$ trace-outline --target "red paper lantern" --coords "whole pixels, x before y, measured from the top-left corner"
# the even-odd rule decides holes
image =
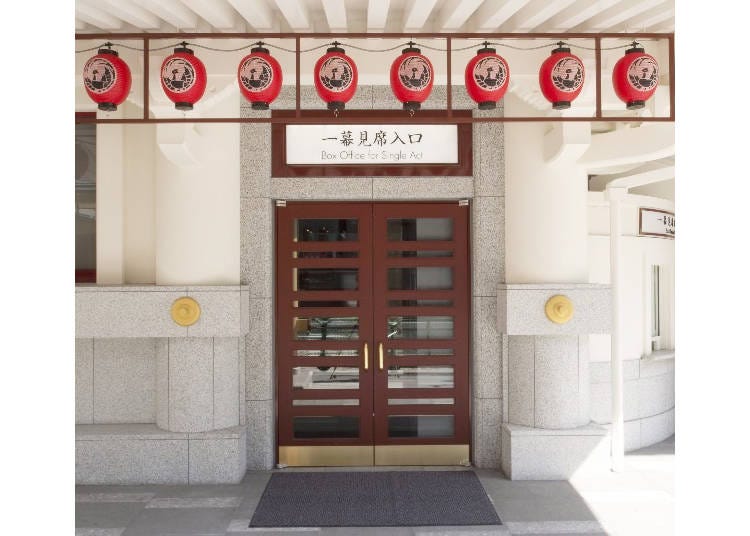
[[[318,59],[314,68],[314,79],[317,92],[321,99],[326,102],[329,110],[339,111],[345,109],[345,103],[349,101],[356,92],[358,76],[356,65],[352,59],[345,54],[345,50],[339,47],[339,42],[334,42],[332,47],[327,49],[327,53]]]
[[[570,48],[564,46],[564,42],[559,42],[558,47],[552,51],[551,56],[546,59],[540,68],[539,75],[539,81],[541,90],[546,99],[552,103],[554,109],[566,109],[570,107],[570,103],[578,96],[582,89],[584,81],[584,67],[581,59],[570,53]]]
[[[477,103],[480,110],[496,109],[496,102],[502,99],[508,88],[510,75],[509,68],[506,60],[497,54],[495,48],[489,48],[485,42],[484,47],[478,50],[477,55],[468,62],[465,71],[465,86],[470,97]]]
[[[93,101],[98,103],[98,109],[105,111],[115,111],[120,104],[126,99],[130,89],[132,80],[130,71],[126,63],[121,59],[115,50],[101,48],[97,54],[89,59],[84,66],[83,71],[84,86],[89,96]],[[111,47],[111,43],[106,43],[106,47]]]
[[[167,97],[174,103],[177,110],[187,111],[193,109],[193,104],[203,96],[207,82],[207,76],[204,64],[196,57],[191,49],[187,48],[187,43],[183,42],[180,47],[175,48],[173,54],[164,59],[161,68],[161,86]]]
[[[416,43],[409,42],[409,47],[402,50],[402,54],[393,61],[390,71],[390,82],[392,90],[396,98],[403,103],[403,109],[412,111],[419,110],[422,104],[430,95],[434,80],[434,69],[428,58],[422,55],[420,49],[412,46]]]
[[[658,85],[658,65],[654,57],[645,53],[644,48],[638,47],[638,43],[634,42],[631,48],[625,51],[625,55],[615,64],[612,74],[612,81],[616,95],[626,104],[627,110],[644,108],[646,102],[654,93]]]
[[[277,60],[270,55],[268,49],[261,47],[262,43],[258,43],[258,46],[251,49],[251,53],[243,58],[239,64],[237,77],[241,93],[252,103],[252,109],[259,110],[267,110],[270,103],[278,97],[282,86],[282,70]]]

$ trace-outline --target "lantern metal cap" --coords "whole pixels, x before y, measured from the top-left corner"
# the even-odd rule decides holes
[[[626,105],[626,109],[631,110],[643,109],[645,106],[645,100],[635,100],[631,101],[628,101]]]
[[[177,47],[174,49],[174,53],[184,53],[193,55],[194,53],[193,49],[187,48],[188,43],[187,42],[183,42],[179,44],[182,46]]]
[[[193,104],[188,102],[176,102],[174,107],[178,110],[183,111],[188,111],[193,110]]]
[[[409,111],[415,111],[420,110],[421,106],[421,103],[416,101],[405,101],[403,104],[403,109]]]
[[[262,53],[269,54],[269,49],[268,49],[262,46],[266,43],[263,43],[262,41],[258,41],[260,42],[255,43],[255,47],[251,48],[251,53]]]
[[[337,112],[345,109],[345,103],[341,101],[331,101],[327,103],[327,108],[332,111]]]
[[[112,43],[108,42],[103,45],[104,46],[109,47],[107,48],[101,48],[97,50],[98,54],[106,54],[113,55],[116,57],[120,56],[119,55],[117,51],[111,49]]]
[[[109,102],[103,102],[98,104],[98,109],[104,111],[110,112],[118,110],[117,109],[117,105],[113,103]]]
[[[553,109],[557,110],[561,110],[568,109],[572,106],[570,101],[558,101],[553,103]]]
[[[266,102],[255,101],[251,103],[251,109],[256,110],[268,110],[269,106],[267,102]]]
[[[411,53],[421,53],[421,49],[415,47],[416,43],[412,41],[408,41],[408,47],[402,50],[402,54]]]
[[[478,103],[478,109],[481,110],[489,110],[496,109],[496,102],[494,101],[483,101]]]
[[[334,46],[327,48],[327,53],[338,53],[345,54],[345,49],[344,49],[339,46],[341,43],[335,41],[331,44]]]
[[[631,44],[631,48],[627,49],[625,52],[626,56],[627,54],[636,53],[645,53],[645,48],[641,47],[639,43],[637,41],[633,41]]]
[[[490,43],[486,41],[483,44],[483,48],[477,50],[477,55],[492,53],[492,54],[496,53],[496,49],[495,48],[491,48],[489,47]]]
[[[552,50],[551,54],[562,53],[570,53],[571,49],[567,46],[565,42],[561,41],[557,42],[558,47],[553,50]]]

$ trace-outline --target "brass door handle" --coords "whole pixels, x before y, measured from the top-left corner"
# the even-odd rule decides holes
[[[383,371],[383,344],[382,342],[378,344],[379,362],[379,369]]]
[[[368,370],[369,366],[369,351],[368,344],[369,343],[365,342],[363,351],[364,357],[364,370]]]

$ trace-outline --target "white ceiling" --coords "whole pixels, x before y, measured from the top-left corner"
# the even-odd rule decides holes
[[[75,27],[77,33],[124,32],[350,32],[465,32],[674,32],[675,0],[262,0],[75,0]]]

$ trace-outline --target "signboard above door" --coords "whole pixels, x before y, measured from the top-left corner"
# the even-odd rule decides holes
[[[641,207],[639,210],[639,235],[648,236],[653,236],[670,238],[674,238],[675,234],[675,217],[674,213],[662,210]]]
[[[304,111],[301,116],[320,118],[320,124],[272,125],[272,177],[419,176],[472,176],[471,124],[447,124],[445,115],[423,111],[417,112],[424,117],[435,117],[435,124],[388,123],[388,117],[403,118],[405,112],[393,110],[348,110],[337,117],[330,112]],[[356,119],[377,117],[383,120],[382,124],[359,124]],[[275,111],[273,116],[285,116],[294,112],[288,111]],[[455,116],[469,116],[471,111],[454,111]]]

